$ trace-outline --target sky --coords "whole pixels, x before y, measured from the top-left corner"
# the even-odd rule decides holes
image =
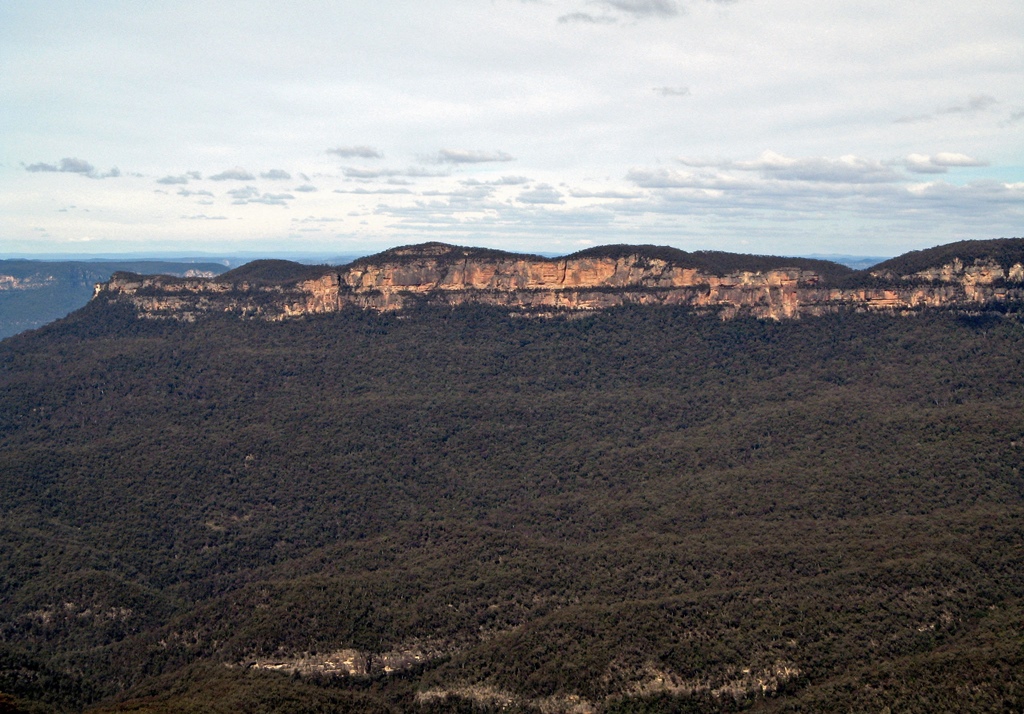
[[[597,244],[626,243],[779,255],[831,254],[889,256],[959,240],[1024,236],[1024,2],[1003,0],[974,3],[919,0],[413,0],[152,2],[12,0],[0,3],[0,255],[75,253],[352,253],[435,240],[516,251],[566,254]]]

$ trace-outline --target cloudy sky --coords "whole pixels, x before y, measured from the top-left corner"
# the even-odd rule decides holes
[[[777,254],[890,255],[962,239],[1024,236],[1024,5],[1018,0],[970,3],[933,0],[415,0],[134,2],[32,0],[0,2],[0,253],[220,252],[319,253],[366,251],[429,240],[561,254],[595,244],[625,242]]]

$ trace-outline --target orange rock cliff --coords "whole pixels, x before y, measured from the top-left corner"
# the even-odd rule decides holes
[[[193,320],[204,313],[225,312],[274,320],[355,308],[383,311],[400,310],[422,303],[453,306],[470,303],[497,305],[537,316],[565,311],[599,310],[629,304],[686,305],[727,318],[744,314],[761,318],[782,319],[824,314],[844,309],[908,311],[928,307],[960,307],[966,309],[1024,301],[1024,240],[1004,239],[1010,247],[998,256],[959,256],[907,273],[892,269],[889,261],[869,271],[856,272],[825,261],[741,256],[719,253],[691,253],[647,246],[615,246],[553,259],[432,243],[395,249],[336,268],[302,266],[281,261],[259,261],[208,280],[120,274],[97,286],[94,301],[129,302],[141,317]]]

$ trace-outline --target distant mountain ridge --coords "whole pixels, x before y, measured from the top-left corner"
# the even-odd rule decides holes
[[[843,310],[913,310],[932,307],[976,309],[1024,302],[1024,238],[968,241],[906,254],[860,272],[830,261],[707,251],[689,252],[665,246],[606,245],[555,258],[433,242],[391,249],[338,267],[301,265],[287,261],[256,261],[211,279],[188,279],[120,273],[96,288],[98,301],[130,304],[140,317],[192,320],[211,311],[275,320],[354,308],[382,311],[400,310],[426,303],[438,305],[489,304],[541,315],[557,311],[599,310],[630,304],[686,305],[727,318],[742,315],[776,319],[821,315]]]
[[[32,329],[64,316],[85,304],[93,294],[95,283],[108,280],[116,271],[126,271],[167,274],[192,277],[212,277],[225,271],[226,266],[215,262],[144,260],[44,260],[8,259],[0,261],[0,339],[28,329]]]

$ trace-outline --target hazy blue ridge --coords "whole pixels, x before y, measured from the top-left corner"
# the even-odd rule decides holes
[[[108,280],[114,272],[122,271],[146,274],[165,274],[183,276],[192,271],[217,275],[227,270],[229,266],[216,262],[186,262],[153,260],[89,261],[46,261],[15,259],[0,261],[0,339],[41,326],[60,318],[85,305],[93,295],[95,284]]]

